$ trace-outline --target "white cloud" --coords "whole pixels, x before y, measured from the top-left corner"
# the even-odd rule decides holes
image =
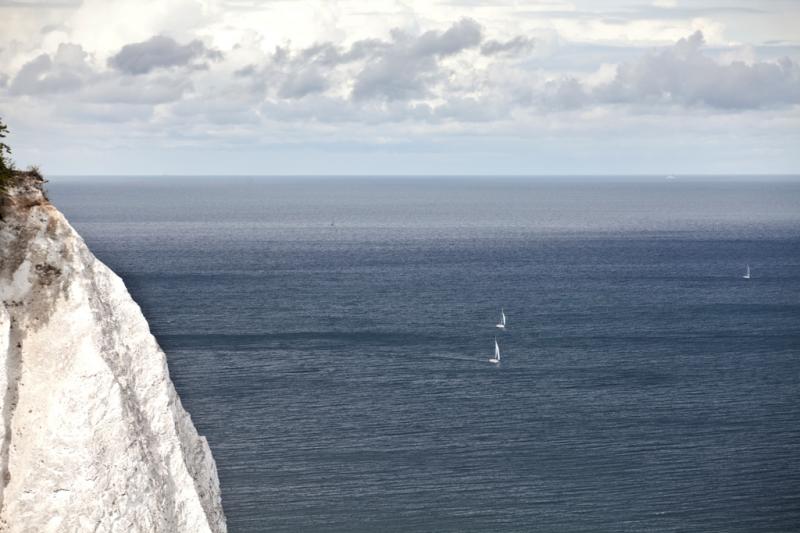
[[[62,94],[78,90],[93,78],[95,74],[87,61],[88,55],[79,44],[62,43],[52,57],[47,54],[42,54],[25,64],[16,75],[10,85],[10,91],[12,95],[29,94],[50,94],[55,93]]]
[[[529,52],[535,47],[535,40],[525,36],[519,35],[506,41],[501,41],[493,39],[485,42],[481,48],[481,53],[485,55],[504,54],[517,54]]]
[[[613,102],[626,102],[679,104],[692,106],[701,105],[724,109],[746,109],[800,104],[800,69],[796,63],[787,58],[777,62],[755,62],[750,65],[738,60],[724,65],[703,54],[703,33],[696,32],[689,37],[680,40],[673,47],[646,55],[638,61],[619,65],[615,79],[608,84],[595,90],[596,97]]]
[[[157,35],[143,42],[127,44],[122,47],[119,52],[109,58],[108,64],[113,67],[125,73],[136,75],[149,73],[153,70],[161,68],[179,67],[192,65],[196,68],[205,68],[206,64],[201,61],[206,60],[222,60],[222,54],[218,51],[207,48],[200,40],[194,40],[182,46],[173,39],[167,36]]]
[[[417,37],[410,36],[399,31],[394,32],[391,41],[387,43],[381,42],[376,46],[377,53],[372,54],[363,68],[356,76],[353,86],[353,98],[358,99],[384,98],[390,100],[428,97],[431,86],[443,82],[444,76],[440,69],[439,59],[458,54],[463,51],[478,46],[482,39],[481,28],[474,20],[462,19],[444,32],[428,31]]]
[[[651,131],[664,121],[691,118],[702,112],[713,127],[735,116],[737,127],[781,110],[787,118],[775,130],[798,126],[798,53],[784,43],[788,58],[774,46],[765,52],[761,42],[786,40],[785,20],[800,10],[783,3],[754,7],[738,0],[723,8],[709,3],[636,5],[606,0],[526,4],[507,0],[490,3],[470,1],[376,0],[367,4],[354,0],[87,0],[55,6],[15,7],[0,3],[0,15],[9,21],[9,31],[0,36],[0,113],[23,131],[43,122],[90,145],[105,123],[126,124],[113,134],[134,143],[146,138],[188,146],[273,143],[324,145],[331,137],[361,146],[379,142],[384,149],[409,143],[459,146],[455,139],[479,133],[486,144],[515,150],[544,132],[559,138],[596,135],[603,128],[626,124]]]

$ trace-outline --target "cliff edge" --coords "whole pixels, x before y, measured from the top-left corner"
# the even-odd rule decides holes
[[[41,177],[35,172],[18,172],[5,191],[0,191],[0,532],[166,532],[217,533],[226,531],[215,464],[205,438],[198,435],[170,380],[165,356],[149,330],[149,326],[119,277],[95,258],[61,213],[46,200]]]

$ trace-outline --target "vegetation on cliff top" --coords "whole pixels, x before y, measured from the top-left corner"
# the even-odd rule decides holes
[[[10,158],[11,150],[10,146],[3,141],[7,136],[9,131],[7,126],[0,117],[0,193],[4,192],[15,181],[22,177],[26,177],[33,178],[37,181],[44,183],[45,182],[37,166],[30,166],[27,170],[23,171],[17,169],[12,159]]]
[[[14,162],[10,159],[11,149],[5,142],[1,141],[8,135],[8,126],[2,122],[0,118],[0,191],[6,188],[13,176],[14,170]]]

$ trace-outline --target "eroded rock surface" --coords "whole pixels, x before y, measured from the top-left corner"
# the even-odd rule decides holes
[[[164,353],[157,344],[137,304],[132,300],[121,279],[95,257],[63,216],[43,195],[41,179],[33,174],[19,174],[17,183],[1,194],[0,219],[0,532],[222,532],[226,530],[215,464],[205,439],[198,435],[171,382]]]

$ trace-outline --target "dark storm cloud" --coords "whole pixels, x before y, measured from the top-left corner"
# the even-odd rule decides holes
[[[157,69],[192,65],[201,68],[205,66],[202,62],[198,63],[196,61],[205,59],[218,60],[222,59],[221,53],[215,50],[208,49],[200,40],[194,40],[184,45],[179,44],[172,38],[158,35],[142,42],[129,44],[122,47],[119,52],[107,60],[110,66],[124,73],[136,75],[145,74]]]

